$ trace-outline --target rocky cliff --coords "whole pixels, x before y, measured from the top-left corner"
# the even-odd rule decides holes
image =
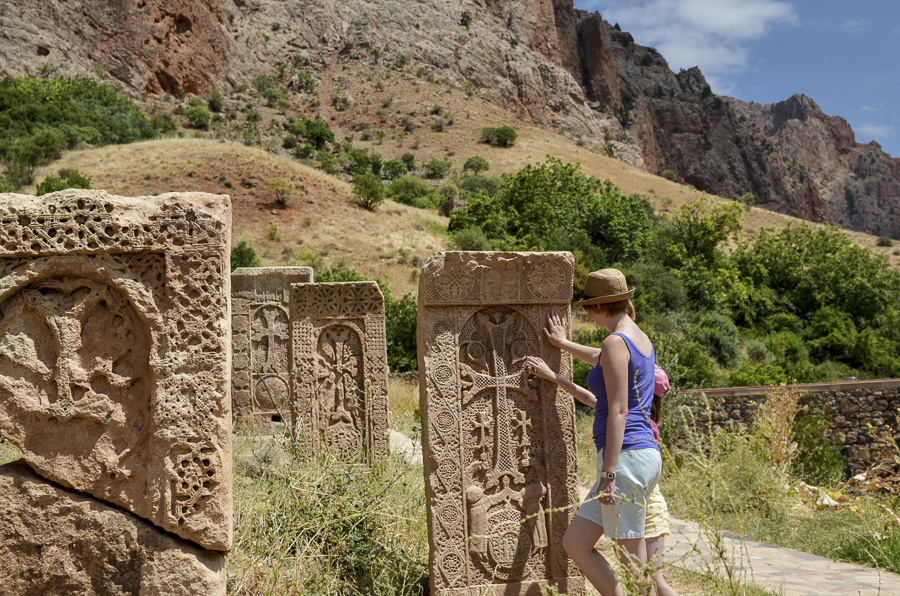
[[[570,0],[200,0],[47,0],[37,3],[0,3],[0,76],[45,72],[92,75],[97,69],[137,94],[202,93],[209,86],[227,88],[279,67],[302,68],[315,76],[335,61],[381,59],[423,70],[452,85],[470,85],[480,96],[619,159],[658,174],[666,173],[703,190],[735,199],[751,192],[760,206],[817,221],[827,221],[874,234],[900,237],[900,161],[884,153],[877,144],[856,144],[852,129],[842,118],[826,116],[811,99],[799,95],[769,106],[713,95],[698,68],[674,74],[657,51],[637,44],[631,35],[604,21],[600,15],[575,10]]]

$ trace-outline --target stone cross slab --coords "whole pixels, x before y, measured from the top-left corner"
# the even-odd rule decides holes
[[[542,332],[548,313],[554,309],[569,322],[574,259],[567,253],[445,252],[433,255],[424,266],[419,287],[418,342],[423,444],[430,552],[431,594],[446,596],[497,594],[512,596],[539,593],[542,586],[554,585],[567,594],[584,594],[584,580],[562,549],[561,541],[579,503],[573,398],[552,384],[529,378],[524,366],[526,355],[540,355],[557,372],[571,378],[571,358],[548,344]]]
[[[345,282],[341,283],[298,283],[292,285],[290,308],[292,355],[294,374],[293,398],[295,435],[310,449],[329,452],[343,463],[367,463],[375,456],[388,454],[387,383],[388,373],[383,295],[375,282]]]
[[[38,197],[0,193],[0,434],[22,450],[25,462],[41,477],[75,490],[88,499],[110,504],[199,546],[224,569],[224,552],[231,548],[232,536],[230,352],[229,308],[230,198],[202,193],[177,193],[135,198],[111,196],[103,191],[73,189]]]
[[[308,267],[261,267],[257,268],[238,268],[231,274],[232,300],[232,394],[235,423],[247,422],[263,431],[282,431],[291,414],[293,399],[291,377],[292,368],[289,312],[290,288],[293,283],[313,282],[313,270]]]

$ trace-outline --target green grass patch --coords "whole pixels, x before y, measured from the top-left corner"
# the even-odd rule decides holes
[[[229,593],[253,595],[283,594],[418,595],[428,593],[427,561],[428,553],[422,468],[395,458],[379,459],[372,467],[339,465],[326,457],[315,457],[292,448],[288,442],[275,438],[234,436],[234,493],[236,518],[234,551],[229,560]]]

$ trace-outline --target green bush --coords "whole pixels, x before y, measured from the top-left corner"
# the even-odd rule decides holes
[[[705,314],[691,332],[691,339],[704,346],[711,355],[721,364],[725,366],[730,366],[736,363],[739,353],[739,346],[736,326],[728,317],[720,313],[713,312]]]
[[[58,172],[58,175],[48,175],[36,188],[36,196],[41,196],[45,194],[70,188],[85,189],[91,189],[91,179],[79,173],[77,169],[63,169]]]
[[[792,472],[794,476],[813,486],[832,486],[844,480],[847,461],[841,454],[841,443],[829,435],[831,417],[822,411],[817,411],[799,417],[795,420],[790,441],[797,443],[797,452],[792,461]]]
[[[224,104],[224,98],[221,92],[215,88],[209,88],[208,93],[207,106],[210,111],[217,113],[223,112]]]
[[[404,162],[397,160],[389,160],[383,163],[382,172],[384,177],[389,180],[393,180],[407,173],[408,169]]]
[[[439,179],[443,178],[451,168],[451,162],[446,159],[434,158],[423,166],[430,178]]]
[[[438,192],[424,180],[416,176],[407,175],[394,180],[391,184],[388,190],[388,196],[393,200],[405,204],[420,208],[435,208],[443,201]]]
[[[728,385],[737,387],[748,386],[768,386],[784,384],[791,381],[787,373],[780,365],[772,363],[764,363],[752,364],[747,361],[743,361],[737,370],[732,371],[728,378]]]
[[[411,171],[415,169],[415,156],[411,153],[406,152],[400,157],[400,161],[406,165],[408,171]]]
[[[491,197],[495,196],[499,191],[503,182],[502,178],[498,176],[480,176],[475,175],[471,176],[467,176],[457,180],[457,184],[461,191],[470,194],[482,193]]]
[[[719,376],[716,371],[713,360],[708,356],[701,345],[692,341],[679,340],[672,342],[670,348],[677,358],[675,367],[667,371],[671,382],[685,389],[694,388],[709,388],[719,386]]]
[[[95,146],[124,143],[153,138],[157,135],[151,123],[130,98],[120,94],[119,90],[91,79],[62,77],[46,78],[23,77],[3,79],[0,83],[0,162],[6,166],[4,185],[18,188],[32,181],[34,168],[60,156],[62,151],[83,143]]]
[[[482,229],[478,227],[471,227],[452,232],[452,241],[454,245],[458,250],[467,251],[484,251],[491,250],[491,243],[486,237]]]
[[[407,294],[398,300],[392,298],[389,293],[385,297],[385,320],[387,339],[387,355],[389,369],[394,372],[417,371],[417,320],[418,304],[416,298],[411,294]]]
[[[501,126],[496,128],[488,127],[482,129],[481,134],[481,141],[499,147],[507,147],[513,145],[518,138],[518,134],[512,127],[506,126]]]
[[[241,239],[238,244],[232,247],[230,258],[232,272],[239,267],[261,267],[261,261],[256,252],[248,243],[245,239]]]
[[[362,206],[369,210],[374,210],[376,206],[384,202],[384,198],[385,194],[384,187],[379,177],[370,173],[356,175],[353,179],[353,193],[357,198]]]
[[[212,116],[208,109],[202,105],[191,105],[183,111],[183,115],[187,120],[190,127],[200,129],[207,129],[210,123]]]
[[[463,172],[471,172],[473,176],[478,176],[481,172],[488,171],[490,168],[489,162],[484,158],[480,156],[472,156],[466,160],[463,166]]]

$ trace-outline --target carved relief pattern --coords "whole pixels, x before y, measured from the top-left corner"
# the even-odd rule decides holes
[[[552,385],[529,379],[524,368],[525,355],[541,355],[555,371],[571,373],[571,361],[545,342],[540,331],[551,308],[568,315],[571,286],[572,260],[561,254],[515,253],[438,253],[425,266],[432,271],[444,272],[463,261],[486,280],[501,273],[518,277],[491,284],[492,299],[486,306],[452,305],[428,306],[432,277],[422,279],[420,286],[420,348],[423,352],[422,381],[423,451],[425,458],[433,594],[463,594],[495,584],[506,595],[531,593],[552,582],[571,595],[584,592],[584,581],[561,547],[561,540],[579,502],[572,398]],[[483,269],[492,259],[502,264],[491,273]],[[567,279],[569,284],[560,300],[557,284]],[[500,292],[506,292],[508,300],[501,304]]]
[[[122,507],[206,548],[227,551],[231,542],[231,436],[228,361],[227,280],[228,224],[227,199],[201,194],[168,194],[151,199],[111,197],[102,191],[69,190],[40,198],[0,194],[0,407],[3,411],[0,433],[20,446],[31,465],[41,474]],[[169,460],[187,438],[203,437],[204,447],[228,456],[198,457],[205,479],[190,465],[179,468]]]
[[[328,451],[345,463],[369,462],[373,454],[388,453],[387,428],[387,365],[383,298],[374,281],[324,284],[295,284],[292,289],[291,312],[292,338],[292,359],[296,372],[293,385],[295,410],[294,419],[300,428],[299,436],[309,448]]]
[[[285,422],[281,416],[290,416],[292,411],[291,348],[289,313],[290,287],[292,283],[313,281],[313,270],[307,267],[267,267],[263,268],[239,268],[232,273],[232,392],[235,419],[253,419],[264,427],[282,431]]]

